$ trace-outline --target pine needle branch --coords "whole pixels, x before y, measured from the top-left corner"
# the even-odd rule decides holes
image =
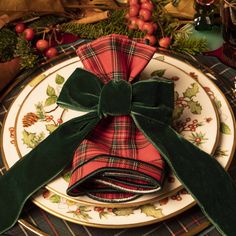
[[[180,38],[174,42],[171,46],[171,49],[176,51],[179,52],[186,52],[190,54],[194,55],[198,53],[203,53],[201,52],[206,51],[208,50],[207,45],[207,39],[201,39],[195,38],[191,37],[193,38]]]
[[[60,26],[60,31],[67,33],[71,33],[75,35],[79,35],[81,38],[85,38],[94,39],[99,38],[99,37],[111,34],[122,34],[131,37],[139,38],[144,36],[144,33],[140,31],[130,31],[128,28],[126,23],[124,19],[125,11],[123,10],[118,10],[111,12],[111,16],[106,20],[100,21],[96,23],[90,24],[79,24],[71,22],[62,24]]]

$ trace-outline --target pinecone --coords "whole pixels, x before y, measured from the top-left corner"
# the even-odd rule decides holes
[[[32,125],[37,122],[39,118],[35,113],[30,112],[28,113],[24,116],[22,120],[23,126],[24,127],[28,127]]]

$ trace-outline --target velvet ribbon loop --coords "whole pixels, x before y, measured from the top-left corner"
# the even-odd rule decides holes
[[[210,219],[224,235],[235,235],[236,231],[236,188],[232,180],[216,160],[183,138],[171,128],[170,124],[174,101],[174,91],[173,82],[166,80],[162,80],[152,79],[144,81],[140,81],[131,85],[126,82],[121,82],[117,81],[108,83],[105,86],[96,75],[82,69],[77,69],[70,77],[65,84],[58,99],[58,104],[71,109],[82,111],[89,111],[86,115],[70,120],[63,124],[34,149],[12,167],[4,176],[0,178],[0,233],[10,228],[17,220],[25,202],[32,194],[55,177],[71,162],[74,151],[79,144],[89,133],[104,116],[130,114],[138,128],[142,131],[151,143],[157,148],[174,171],[177,176],[197,201],[199,205]]]

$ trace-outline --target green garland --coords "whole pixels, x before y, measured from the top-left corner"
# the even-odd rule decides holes
[[[15,51],[15,57],[20,57],[21,59],[21,69],[27,68],[31,68],[34,67],[38,59],[38,55],[36,55],[34,50],[31,46],[31,43],[27,41],[21,37],[18,37],[17,43]]]
[[[186,52],[190,54],[194,55],[201,52],[209,50],[208,49],[207,45],[207,41],[206,39],[190,38],[185,38],[182,40],[177,40],[171,45],[171,49],[175,50],[176,51],[181,53]]]
[[[67,19],[65,17],[59,16],[49,15],[45,15],[47,16],[41,16],[39,19],[32,22],[28,24],[28,27],[33,28],[36,33],[39,31],[39,32],[42,31],[42,28],[49,27],[53,25],[59,24],[66,21]]]
[[[16,48],[17,41],[17,37],[16,33],[15,33],[9,29],[5,28],[4,28],[0,30],[0,62],[5,62],[11,60],[13,57],[15,48]]]
[[[0,62],[8,61],[16,57],[21,57],[21,64],[22,68],[30,68],[34,66],[38,60],[39,56],[37,55],[32,47],[31,43],[35,43],[36,40],[42,36],[39,32],[43,32],[43,28],[57,25],[58,30],[63,33],[70,33],[83,38],[94,39],[111,34],[120,34],[129,36],[131,38],[144,38],[144,33],[138,30],[129,30],[127,26],[127,22],[125,19],[126,10],[113,10],[108,19],[90,24],[82,24],[67,22],[67,18],[52,15],[40,16],[40,18],[32,22],[27,24],[27,27],[33,28],[38,35],[36,37],[33,42],[29,42],[17,35],[11,27],[0,29]],[[153,14],[153,21],[159,25],[155,35],[157,39],[164,37],[170,37],[172,41],[170,49],[180,52],[186,52],[194,55],[195,54],[200,53],[207,50],[207,40],[194,38],[191,37],[192,32],[189,26],[183,23],[179,20],[171,16],[166,12],[164,6],[171,0],[152,0],[155,5],[155,10]]]
[[[144,36],[144,32],[129,30],[125,21],[124,18],[126,12],[123,10],[115,10],[117,11],[112,11],[110,17],[106,20],[100,21],[96,23],[88,24],[84,24],[70,23],[72,22],[61,24],[60,27],[60,31],[65,33],[69,33],[80,36],[81,38],[85,38],[94,39],[99,38],[99,37],[111,34],[120,34],[130,36],[128,37],[140,38]]]

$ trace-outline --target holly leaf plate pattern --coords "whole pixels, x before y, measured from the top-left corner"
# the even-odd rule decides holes
[[[159,197],[153,196],[152,203],[144,202],[148,199],[140,199],[145,203],[132,202],[135,207],[124,204],[119,206],[102,207],[99,209],[96,203],[90,206],[86,205],[88,199],[85,199],[84,204],[76,199],[64,197],[60,191],[43,191],[34,196],[33,200],[36,205],[59,217],[76,223],[102,227],[111,227],[112,224],[115,228],[122,228],[148,224],[160,221],[174,215],[187,209],[194,204],[194,200],[188,193],[181,191],[173,194],[168,187],[169,196]],[[44,108],[44,103],[47,93],[42,100],[34,96],[31,102],[37,106],[33,105],[27,109],[23,113],[19,113],[19,104],[24,104],[26,96],[39,86],[43,86],[45,91],[48,85],[52,86],[55,90],[57,96],[62,84],[55,83],[56,74],[63,76],[66,80],[72,71],[77,68],[79,63],[77,58],[73,58],[62,64],[52,74],[53,68],[43,73],[47,76],[34,87],[28,85],[23,89],[21,94],[17,97],[8,113],[3,129],[4,140],[1,140],[7,165],[12,166],[19,159],[15,144],[19,145],[19,141],[23,142],[21,133],[25,128],[26,132],[40,134],[34,130],[44,126],[45,135],[50,134],[46,128],[46,124],[57,124],[66,121],[68,113],[58,108],[54,104]],[[227,167],[232,159],[233,146],[235,135],[233,120],[231,112],[226,100],[217,87],[202,73],[198,70],[177,59],[157,53],[155,59],[150,62],[152,64],[145,69],[143,77],[148,76],[151,72],[158,69],[165,70],[164,76],[175,81],[175,86],[178,87],[179,83],[183,85],[181,80],[185,79],[183,70],[195,81],[176,89],[176,91],[181,95],[185,92],[188,87],[191,88],[191,84],[199,81],[203,87],[207,87],[211,88],[211,99],[217,101],[221,105],[217,107],[220,115],[220,121],[226,124],[232,132],[229,134],[220,133],[219,143],[215,157],[219,161],[222,166]],[[214,124],[215,120],[211,115],[205,115],[205,105],[199,98],[193,101],[198,101],[202,107],[202,115],[192,114],[190,109],[186,109],[180,119],[180,128],[184,134],[191,136],[191,132],[196,133],[190,129],[194,128],[193,121],[197,124],[196,128],[196,132],[202,132],[204,135],[204,127]],[[31,126],[24,128],[22,122],[22,117],[29,112],[34,112],[38,117],[38,121]],[[148,214],[154,210],[161,211],[162,216],[159,219],[141,212],[141,205],[154,205],[147,210]],[[117,210],[124,207],[127,208],[133,208],[132,213],[124,216],[115,214],[113,209]],[[178,180],[173,176],[167,178],[167,186],[173,186],[172,190],[178,186]],[[77,216],[81,211],[85,210],[85,212],[91,218],[81,217]],[[59,187],[63,186],[63,181],[67,187],[68,183],[62,177],[62,181],[57,183]],[[28,145],[22,145],[23,149],[23,153],[29,151]],[[21,128],[15,124],[15,120],[11,117],[17,117],[16,123],[20,124]],[[55,194],[59,197],[53,197],[53,203],[49,198]],[[201,92],[195,96],[200,98]],[[40,85],[46,80],[44,86]],[[190,76],[191,73],[197,80]],[[85,206],[85,208],[79,208],[81,206]],[[48,189],[53,186],[47,186]],[[53,117],[49,117],[52,113]],[[57,119],[61,119],[59,123]],[[48,73],[50,75],[47,79]],[[66,180],[68,181],[69,175]]]
[[[203,88],[187,73],[183,72],[179,69],[175,69],[177,73],[173,73],[173,68],[164,61],[157,64],[153,58],[141,75],[141,79],[146,79],[155,74],[160,77],[160,76],[174,81],[175,87],[175,106],[174,115],[176,118],[173,123],[173,127],[186,138],[190,141],[196,144],[204,150],[210,153],[214,150],[217,133],[217,119],[214,113],[213,105]],[[55,74],[50,74],[50,79],[46,77],[38,84],[24,102],[22,108],[19,112],[20,115],[18,120],[24,115],[31,112],[37,115],[38,120],[25,130],[28,132],[34,133],[37,135],[43,131],[46,136],[52,133],[61,124],[79,113],[74,113],[70,110],[64,110],[54,103],[59,94],[64,83],[71,73],[62,73],[57,70]],[[165,193],[176,191],[181,188],[181,184],[177,179],[171,183],[166,184],[161,193],[155,194],[145,195],[135,200],[134,206],[142,202],[152,201],[159,198]],[[62,176],[49,184],[48,188],[57,194],[67,198],[71,198],[66,193],[69,178],[66,179]],[[98,202],[86,196],[81,196],[75,199],[80,203],[93,204]],[[26,151],[25,144],[20,143],[18,138],[17,146],[18,146],[22,157]],[[191,135],[196,135],[200,133],[204,134],[200,142],[196,141],[201,139],[198,137],[193,139]],[[78,67],[78,63],[73,64],[69,64],[69,68],[73,67],[74,68]],[[17,130],[20,130],[21,123],[17,123]],[[210,122],[206,122],[205,117],[207,117]],[[101,203],[98,205],[107,205],[107,203]],[[210,137],[206,136],[211,133]]]

